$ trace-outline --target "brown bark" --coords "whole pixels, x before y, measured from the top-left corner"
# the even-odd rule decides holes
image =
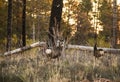
[[[49,27],[49,40],[51,45],[54,46],[55,42],[54,41],[54,36],[53,38],[54,34],[53,29],[58,29],[59,32],[60,30],[60,25],[62,12],[63,2],[63,0],[53,0],[52,4],[51,13]]]
[[[23,9],[22,22],[22,46],[26,46],[26,0],[23,0]]]
[[[11,39],[12,33],[11,35],[12,27],[12,0],[8,0],[8,13],[7,26],[7,38],[6,51],[10,51],[11,49]]]

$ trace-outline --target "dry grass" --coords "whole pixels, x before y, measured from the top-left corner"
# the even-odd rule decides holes
[[[63,55],[58,59],[51,60],[46,58],[45,54],[37,49],[32,49],[34,50],[27,51],[23,53],[18,54],[7,57],[0,57],[0,82],[120,82],[120,63],[120,58],[119,54],[107,54],[107,53],[102,57],[96,60],[95,59],[92,52],[78,50],[74,50],[70,49],[63,53]]]

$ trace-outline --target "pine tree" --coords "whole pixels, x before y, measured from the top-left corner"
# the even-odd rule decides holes
[[[12,0],[8,0],[8,13],[7,26],[7,40],[6,51],[10,51],[11,49],[11,35],[12,23]]]
[[[26,0],[23,0],[23,8],[22,21],[22,46],[26,46]]]

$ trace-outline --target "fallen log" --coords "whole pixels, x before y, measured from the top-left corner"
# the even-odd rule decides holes
[[[37,42],[32,44],[31,45],[20,48],[10,51],[4,53],[3,55],[7,56],[8,55],[19,53],[36,47],[41,47],[46,45],[46,42]],[[89,46],[73,45],[70,45],[70,44],[66,47],[69,49],[77,49],[82,50],[93,51],[94,50],[93,47]],[[120,54],[120,49],[108,48],[104,48],[98,47],[98,49],[102,49],[107,53],[111,53]]]
[[[94,49],[94,48],[90,46],[86,46],[74,45],[68,45],[68,48],[75,49],[85,50],[89,51],[93,51]],[[103,51],[107,53],[111,53],[120,54],[120,49],[108,48],[97,47],[99,48],[97,49],[103,49]]]
[[[10,51],[4,53],[5,56],[18,53],[28,50],[33,48],[42,46],[46,44],[45,42],[37,42],[35,43],[34,43],[28,46],[23,47]]]

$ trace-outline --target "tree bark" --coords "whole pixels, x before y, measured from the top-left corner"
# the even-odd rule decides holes
[[[117,44],[117,4],[116,0],[113,0],[113,22],[112,35],[112,47],[115,48],[116,48]]]
[[[8,13],[7,26],[7,40],[6,51],[10,51],[11,49],[11,39],[12,33],[11,35],[12,29],[12,0],[8,0]]]
[[[26,46],[26,0],[23,0],[23,9],[22,22],[22,46]]]
[[[51,45],[54,46],[55,44],[54,39],[53,35],[54,37],[53,29],[56,28],[56,24],[59,32],[60,30],[60,25],[62,13],[63,4],[63,0],[53,0],[52,4],[51,13],[49,27],[49,40]]]

